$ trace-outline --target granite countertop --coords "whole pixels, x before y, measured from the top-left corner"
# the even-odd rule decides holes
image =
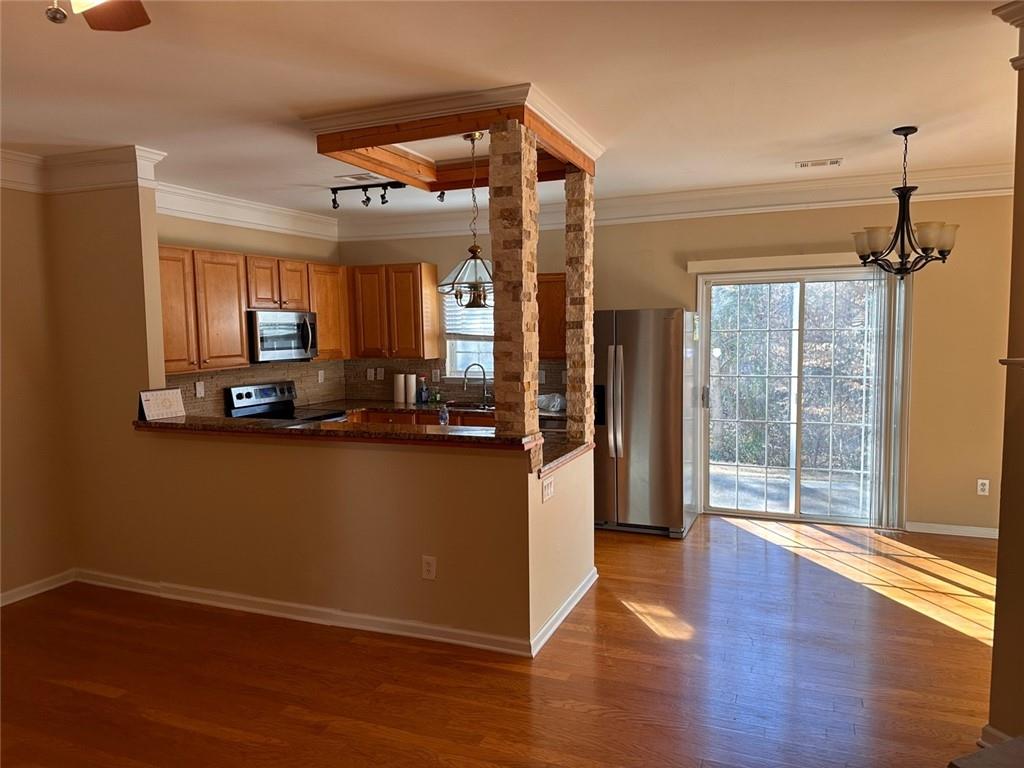
[[[406,403],[398,403],[388,400],[337,399],[325,402],[305,404],[299,407],[307,409],[324,410],[365,411],[386,411],[398,413],[434,412],[440,409],[441,403],[414,404]],[[484,413],[494,413],[494,408],[483,409],[476,407],[477,403],[470,401],[464,403],[456,402],[448,405],[449,410],[461,412]],[[539,414],[541,418],[552,419],[566,419],[566,411],[547,411],[541,410]]]
[[[591,446],[568,440],[563,430],[544,430],[539,438],[524,438],[497,436],[493,427],[402,424],[352,423],[344,421],[302,421],[282,419],[259,419],[206,416],[186,416],[177,418],[133,422],[136,429],[146,431],[274,436],[288,438],[375,442],[404,442],[412,444],[430,444],[520,450],[530,450],[542,442],[544,463],[539,472],[543,474],[590,450]],[[407,413],[437,411],[440,403],[413,404],[368,400],[334,400],[300,406],[304,409],[349,412],[379,410]],[[451,411],[492,413],[494,411],[450,406]]]

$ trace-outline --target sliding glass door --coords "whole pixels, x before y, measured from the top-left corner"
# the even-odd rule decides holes
[[[888,411],[883,400],[887,353],[883,331],[890,310],[889,281],[865,270],[822,270],[772,276],[731,276],[703,280],[705,387],[705,508],[714,511],[879,524],[883,499],[880,471],[884,449],[881,425]]]

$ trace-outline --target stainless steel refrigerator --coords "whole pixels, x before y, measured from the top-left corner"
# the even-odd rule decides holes
[[[663,534],[683,538],[698,515],[697,475],[699,399],[698,330],[695,314],[681,309],[657,310],[612,310],[595,312],[595,522],[598,527]]]

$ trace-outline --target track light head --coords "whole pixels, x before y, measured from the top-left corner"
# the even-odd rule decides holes
[[[445,191],[443,190],[438,193],[438,194],[436,198],[441,203],[445,202]]]
[[[368,207],[371,203],[371,199],[368,193],[368,188],[363,186],[362,191],[364,196],[361,202],[364,207]]]
[[[332,192],[332,208],[336,210],[340,207],[337,197],[338,193],[335,189]]]
[[[388,204],[387,191],[387,187],[383,188],[381,193],[380,198],[381,205],[385,205]]]

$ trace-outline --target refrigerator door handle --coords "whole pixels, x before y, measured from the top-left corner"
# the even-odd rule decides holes
[[[623,458],[624,454],[623,421],[624,399],[624,354],[622,345],[617,345],[616,351],[615,375],[616,379],[615,402],[615,432],[616,454],[618,458]]]
[[[614,345],[609,345],[607,357],[607,385],[605,399],[605,420],[607,427],[609,458],[616,458],[618,454],[616,441],[615,418],[616,411],[615,398],[616,369],[615,362],[615,349]]]

